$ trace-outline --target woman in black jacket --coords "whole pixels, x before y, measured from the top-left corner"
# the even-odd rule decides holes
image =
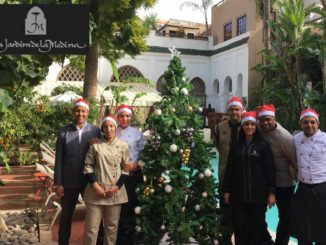
[[[254,245],[259,244],[265,217],[266,206],[272,207],[275,203],[275,170],[272,152],[268,141],[261,137],[256,127],[256,112],[243,112],[239,137],[231,146],[223,184],[223,197],[225,202],[231,204],[232,214],[232,221],[234,229],[235,241],[236,245]]]

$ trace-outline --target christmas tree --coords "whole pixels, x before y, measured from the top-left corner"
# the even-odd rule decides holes
[[[142,167],[145,178],[144,184],[136,189],[141,204],[135,208],[136,218],[135,230],[141,238],[143,244],[159,244],[164,235],[168,236],[168,242],[175,244],[188,244],[190,238],[195,240],[200,244],[214,244],[218,237],[218,232],[217,185],[214,180],[211,167],[209,162],[212,156],[210,148],[203,140],[201,115],[202,110],[197,99],[191,95],[192,85],[188,82],[184,75],[185,68],[182,66],[178,51],[172,48],[172,59],[165,73],[166,82],[162,89],[162,100],[154,106],[154,112],[148,119],[146,127],[151,133],[151,138],[141,153],[139,163]]]

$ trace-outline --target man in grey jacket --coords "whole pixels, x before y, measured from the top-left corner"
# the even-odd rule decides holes
[[[89,112],[89,103],[82,98],[75,101],[72,113],[74,118],[74,122],[60,129],[57,139],[56,146],[56,152],[54,176],[54,184],[53,189],[61,199],[62,210],[59,224],[58,245],[69,245],[69,241],[71,233],[71,226],[73,213],[77,203],[79,194],[83,192],[86,182],[84,178],[83,170],[86,154],[89,148],[89,142],[91,139],[101,137],[101,130],[96,126],[87,123],[87,119]]]
[[[267,138],[270,142],[275,164],[276,174],[276,202],[279,213],[279,221],[277,229],[275,244],[280,245],[288,245],[290,233],[289,228],[289,219],[291,202],[294,194],[294,190],[296,175],[295,167],[296,165],[296,154],[295,147],[292,135],[277,122],[275,118],[275,107],[272,105],[263,105],[258,108],[259,127],[258,127],[263,136]]]

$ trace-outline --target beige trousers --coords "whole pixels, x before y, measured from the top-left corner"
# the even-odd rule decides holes
[[[99,227],[102,219],[103,219],[105,236],[105,244],[110,245],[115,245],[116,243],[118,227],[119,220],[121,209],[121,204],[113,205],[104,205],[86,204],[86,215],[84,227],[84,245],[96,245]]]

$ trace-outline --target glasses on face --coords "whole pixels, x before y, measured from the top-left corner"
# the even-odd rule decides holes
[[[313,120],[304,120],[301,122],[305,125],[308,125],[310,123],[312,125],[318,124],[317,123],[317,121]]]

